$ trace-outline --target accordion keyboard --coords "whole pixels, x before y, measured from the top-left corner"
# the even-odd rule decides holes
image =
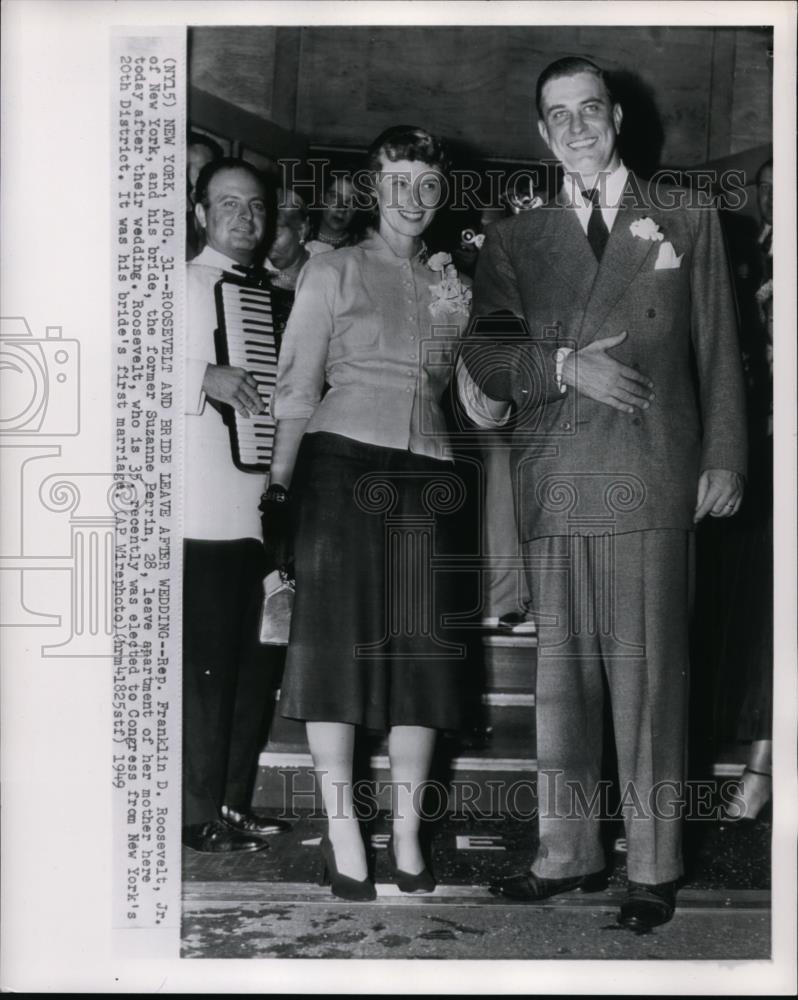
[[[271,398],[276,384],[278,347],[272,314],[271,294],[268,290],[248,286],[235,280],[223,278],[216,285],[217,327],[217,359],[219,363],[242,368],[251,373],[266,407],[265,412],[244,417],[230,407],[226,407],[225,419],[230,429],[233,460],[237,467],[245,471],[268,471],[271,463],[276,423],[271,415]]]

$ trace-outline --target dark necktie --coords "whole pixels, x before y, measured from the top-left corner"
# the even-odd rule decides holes
[[[599,189],[582,192],[585,200],[591,202],[592,206],[587,228],[587,237],[596,258],[600,262],[609,237],[609,231],[603,217],[598,200]]]

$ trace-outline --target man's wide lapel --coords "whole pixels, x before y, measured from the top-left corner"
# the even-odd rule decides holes
[[[541,207],[538,211],[545,213],[545,226],[535,250],[536,259],[543,261],[538,281],[543,282],[560,279],[570,286],[573,294],[573,303],[577,307],[587,301],[598,271],[597,263],[575,211],[568,207],[552,204]]]
[[[601,261],[586,309],[580,339],[583,343],[593,340],[609,312],[631,284],[655,246],[659,247],[659,242],[640,238],[632,234],[630,227],[635,221],[646,217],[649,213],[640,192],[639,182],[631,174]],[[607,332],[608,336],[622,331]]]

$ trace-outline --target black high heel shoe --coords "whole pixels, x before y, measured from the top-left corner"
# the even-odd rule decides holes
[[[327,836],[323,836],[320,847],[323,864],[320,885],[329,885],[334,896],[351,901],[372,901],[376,899],[376,889],[372,880],[368,877],[362,880],[357,880],[338,872],[333,847]]]
[[[437,884],[434,877],[426,866],[417,874],[412,874],[398,869],[393,844],[393,838],[388,841],[387,850],[393,880],[402,893],[430,893],[434,891]]]

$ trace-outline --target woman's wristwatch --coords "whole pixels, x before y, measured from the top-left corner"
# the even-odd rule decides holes
[[[259,508],[262,509],[267,505],[274,504],[286,504],[290,499],[290,494],[287,488],[278,483],[272,483],[262,495],[260,501]]]

